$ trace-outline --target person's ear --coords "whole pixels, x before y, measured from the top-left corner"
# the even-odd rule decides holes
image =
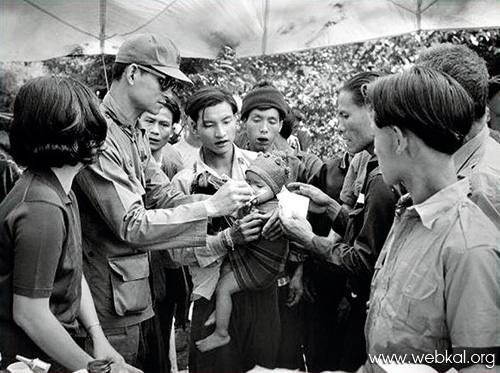
[[[139,72],[138,70],[139,70],[137,65],[133,63],[134,64],[130,64],[126,69],[126,77],[127,81],[130,85],[134,85],[135,80],[136,78],[136,74],[140,73]]]
[[[399,127],[395,126],[391,126],[392,129],[394,133],[396,143],[396,147],[395,150],[396,154],[400,155],[407,149],[408,145],[408,138],[405,132]]]

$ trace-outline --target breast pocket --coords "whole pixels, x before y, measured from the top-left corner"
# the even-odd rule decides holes
[[[406,327],[424,337],[431,337],[437,340],[443,337],[446,333],[446,319],[445,315],[443,287],[439,285],[439,279],[429,273],[430,271],[423,273],[414,270],[403,285],[401,303],[397,311],[398,317],[403,318],[403,323]]]
[[[149,262],[147,252],[139,254],[121,257],[108,258],[108,263],[111,269],[111,280],[113,292],[113,298],[115,310],[118,315],[122,316],[139,313],[147,309],[152,304],[151,292],[149,282]]]

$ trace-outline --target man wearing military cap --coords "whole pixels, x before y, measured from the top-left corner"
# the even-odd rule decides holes
[[[102,327],[111,343],[130,364],[138,364],[137,357],[142,341],[140,323],[153,316],[151,293],[149,285],[149,265],[148,250],[190,247],[211,247],[213,238],[206,238],[207,218],[230,214],[249,200],[251,193],[250,187],[244,182],[230,182],[209,198],[201,196],[186,196],[176,190],[152,158],[145,130],[137,120],[144,110],[156,115],[163,106],[165,95],[177,82],[190,82],[189,78],[179,70],[180,54],[173,42],[165,36],[145,34],[134,36],[126,40],[118,51],[113,69],[113,80],[109,91],[103,100],[101,108],[108,122],[108,133],[103,151],[95,164],[82,170],[77,179],[76,191],[79,202],[83,235],[84,268]]]

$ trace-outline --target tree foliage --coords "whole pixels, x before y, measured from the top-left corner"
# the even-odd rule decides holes
[[[335,130],[337,123],[336,104],[337,94],[342,82],[358,72],[369,70],[384,70],[394,72],[411,65],[420,49],[438,42],[448,42],[467,45],[484,57],[492,69],[496,68],[493,61],[500,56],[500,30],[453,31],[425,31],[353,44],[330,47],[285,54],[244,58],[236,58],[235,52],[229,47],[224,47],[215,60],[197,59],[183,59],[181,68],[195,82],[193,87],[183,86],[176,92],[183,102],[197,88],[208,85],[219,85],[242,97],[259,81],[266,80],[271,82],[284,93],[290,106],[297,108],[304,113],[306,119],[299,130],[309,135],[312,139],[311,151],[326,159],[338,154],[344,149]],[[113,56],[85,56],[60,58],[34,64],[23,64],[22,68],[11,70],[4,64],[0,66],[2,105],[2,111],[9,107],[18,88],[31,75],[46,73],[70,75],[82,81],[97,90],[106,86],[103,63],[105,63],[109,79]]]

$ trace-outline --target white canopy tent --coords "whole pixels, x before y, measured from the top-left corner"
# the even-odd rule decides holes
[[[0,0],[0,61],[33,61],[74,54],[115,54],[118,47],[127,36],[136,33],[162,33],[171,37],[179,48],[183,57],[214,58],[224,45],[231,46],[239,57],[280,53],[354,42],[422,30],[478,28],[491,28],[500,27],[500,0]]]

